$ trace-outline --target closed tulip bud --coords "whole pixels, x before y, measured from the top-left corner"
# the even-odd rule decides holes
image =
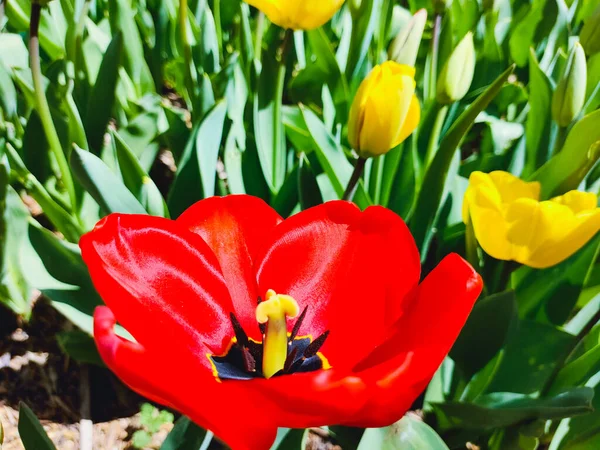
[[[586,53],[590,56],[600,52],[600,7],[598,7],[592,15],[585,21],[580,34],[580,42]]]
[[[553,119],[562,127],[568,126],[582,110],[585,100],[587,77],[587,73],[586,58],[582,46],[578,43],[576,43],[570,54],[564,71],[553,94],[551,109]]]
[[[472,32],[468,32],[455,48],[446,62],[439,76],[437,84],[437,101],[442,104],[449,104],[460,100],[465,96],[469,89],[473,79],[475,67],[475,52]]]
[[[388,152],[407,138],[414,130],[418,124],[420,117],[420,106],[415,94],[415,68],[390,61],[375,67],[361,84],[352,104],[348,126],[348,139],[352,147],[363,157],[377,156]]]
[[[317,28],[329,21],[340,8],[345,0],[244,0],[249,4],[262,11],[269,19],[273,23],[283,28],[298,30],[309,30]]]
[[[390,59],[400,64],[403,64],[414,67],[427,18],[427,12],[424,8],[416,12],[409,22],[400,32],[392,42],[389,48],[388,54]]]

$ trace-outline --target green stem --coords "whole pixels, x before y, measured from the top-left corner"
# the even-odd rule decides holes
[[[431,45],[431,56],[426,96],[426,102],[434,100],[436,96],[437,84],[437,70],[439,54],[439,45],[441,29],[442,17],[440,14],[435,14]]]
[[[274,186],[277,184],[276,176],[279,172],[279,166],[281,163],[282,150],[281,145],[283,133],[283,124],[282,107],[285,82],[286,68],[286,61],[290,46],[290,43],[293,39],[293,30],[287,28],[279,52],[278,68],[276,78],[276,91],[273,112],[273,175]]]
[[[39,38],[38,34],[41,14],[41,4],[34,0],[31,9],[29,50],[30,56],[30,67],[32,72],[32,76],[37,109],[50,148],[54,155],[58,165],[62,181],[68,194],[70,201],[72,210],[75,211],[77,203],[74,185],[69,166],[58,135],[52,119],[44,88],[41,70],[40,57]]]
[[[192,68],[193,61],[192,60],[192,51],[188,36],[188,31],[187,27],[188,23],[188,0],[180,0],[180,4],[178,14],[178,24],[180,33],[180,37],[183,48],[183,52],[185,69],[185,83],[187,94],[187,98],[188,108],[192,114],[195,100],[194,79]]]
[[[223,61],[222,35],[221,11],[221,0],[214,0],[213,8],[213,12],[216,30],[217,41],[220,61]]]
[[[555,139],[553,151],[553,155],[557,154],[561,151],[565,141],[567,133],[567,127],[563,127],[559,125],[558,128]]]
[[[476,271],[480,273],[480,268],[478,252],[478,246],[472,222],[469,215],[466,225],[465,239],[466,253],[467,260]]]
[[[372,158],[372,162],[369,179],[369,193],[375,204],[379,204],[380,200],[381,192],[381,181],[383,169],[385,155]]]
[[[425,167],[427,168],[433,159],[435,155],[439,142],[441,133],[447,114],[448,110],[448,106],[446,105],[443,106],[435,102],[435,108],[437,109],[436,116],[434,123],[433,128],[431,132],[426,152],[425,163]]]
[[[10,164],[12,172],[31,196],[40,206],[48,218],[52,223],[65,237],[69,242],[77,242],[84,232],[81,226],[74,220],[73,215],[68,212],[59,204],[52,197],[45,188],[34,175],[29,172],[15,149],[8,143],[5,148],[7,157]]]
[[[346,189],[341,200],[352,201],[358,186],[358,183],[364,170],[366,162],[366,158],[359,157],[355,164],[354,170],[352,174]]]
[[[544,385],[540,392],[540,397],[546,396],[550,391],[560,372],[567,362],[571,360],[576,350],[581,342],[589,333],[600,320],[600,307],[598,310],[586,324],[582,330],[576,335],[571,346],[565,352],[562,357],[556,365],[552,373]]]
[[[265,16],[262,11],[258,13],[256,21],[256,33],[254,47],[254,57],[257,61],[261,59],[262,49],[262,41],[264,33],[265,27]]]

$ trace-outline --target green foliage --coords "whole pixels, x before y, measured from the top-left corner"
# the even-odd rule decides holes
[[[83,363],[103,365],[91,337],[93,309],[101,303],[76,244],[101,218],[114,211],[176,218],[193,203],[209,196],[248,193],[262,198],[285,217],[343,195],[357,159],[347,140],[347,117],[358,86],[374,66],[390,57],[414,66],[422,120],[413,135],[387,154],[368,161],[352,200],[362,209],[379,204],[399,214],[408,224],[420,250],[425,274],[451,251],[467,256],[483,275],[486,289],[426,394],[425,422],[408,417],[382,430],[328,430],[346,448],[459,448],[469,441],[486,449],[531,449],[547,443],[552,450],[597,448],[600,444],[599,412],[584,414],[599,405],[598,379],[600,371],[599,327],[594,324],[600,304],[599,236],[557,266],[541,270],[495,261],[481,250],[462,221],[463,197],[471,172],[501,170],[541,184],[543,200],[575,189],[600,192],[600,106],[599,1],[546,0],[483,1],[377,0],[348,1],[331,22],[316,30],[289,33],[259,18],[257,11],[241,1],[191,1],[184,11],[177,0],[153,1],[108,0],[99,2],[55,1],[42,11],[39,33],[42,76],[35,84],[30,69],[29,0],[7,0],[0,22],[0,302],[27,321],[33,292],[39,291],[77,327],[58,336],[62,350]],[[178,420],[162,450],[206,448],[213,436],[184,417]],[[31,411],[23,405],[19,426],[26,449],[52,448]],[[160,425],[173,417],[146,404],[142,409],[142,429],[134,435],[134,445],[144,448]],[[299,449],[308,437],[304,430],[281,430],[275,448]],[[47,98],[49,113],[39,109],[39,98]],[[117,334],[129,338],[128,333],[117,325]]]

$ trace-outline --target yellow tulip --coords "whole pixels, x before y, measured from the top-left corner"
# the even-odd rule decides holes
[[[329,21],[340,8],[345,0],[244,0],[249,4],[255,7],[261,11],[268,17],[270,21],[279,26],[285,28],[297,30],[309,30],[317,28]]]
[[[496,171],[489,173],[475,172],[471,174],[463,205],[463,219],[465,223],[471,221],[476,238],[484,251],[494,258],[502,260],[512,260],[534,268],[545,268],[558,264],[573,254],[587,243],[600,229],[600,210],[597,206],[597,196],[592,193],[573,191],[546,201],[539,201],[540,187],[539,182],[526,182],[506,172]]]
[[[348,127],[348,139],[351,146],[363,157],[377,156],[388,152],[407,138],[418,125],[420,118],[420,105],[415,93],[415,68],[391,61],[387,61],[381,65],[375,67],[361,84],[354,99],[350,112]]]

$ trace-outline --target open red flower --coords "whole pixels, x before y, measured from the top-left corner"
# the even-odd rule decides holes
[[[479,275],[456,254],[449,255],[419,285],[420,265],[418,250],[403,220],[383,207],[371,207],[362,212],[350,202],[336,201],[317,206],[284,220],[262,200],[248,196],[230,196],[199,201],[175,221],[149,216],[112,214],[81,239],[82,254],[98,291],[108,306],[96,309],[94,334],[102,359],[127,385],[146,397],[184,413],[201,426],[209,429],[235,449],[269,449],[278,427],[301,428],[335,424],[368,427],[387,426],[400,418],[427,384],[456,339],[482,287]],[[131,334],[136,342],[117,337],[113,329],[117,319]]]

